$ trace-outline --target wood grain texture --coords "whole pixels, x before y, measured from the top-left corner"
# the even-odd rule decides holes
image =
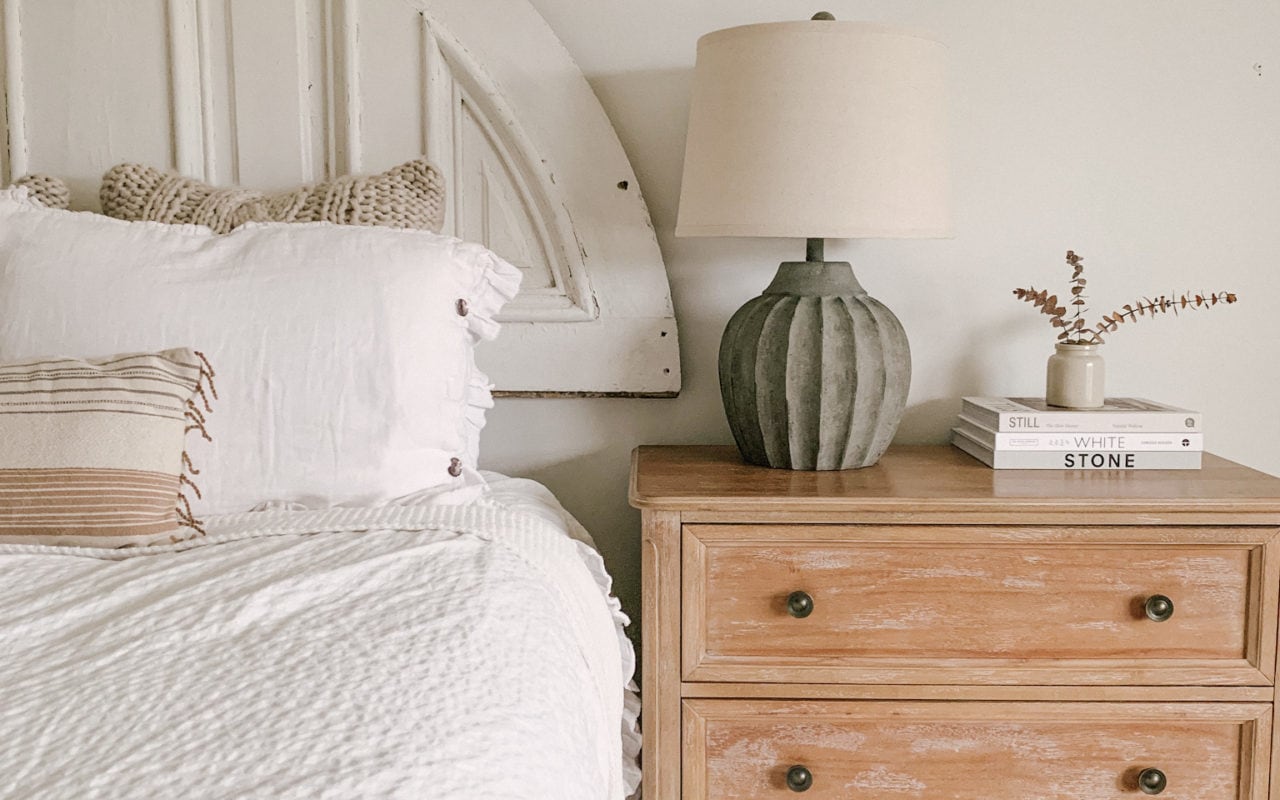
[[[952,528],[941,531],[957,541],[936,542],[938,531],[926,528],[826,526],[821,541],[805,541],[805,526],[685,526],[684,531],[684,676],[686,680],[827,680],[867,682],[869,668],[877,681],[1014,683],[1133,682],[1140,671],[1148,683],[1268,683],[1272,647],[1260,648],[1263,544],[1215,544],[1216,529],[1121,530],[1116,539],[1151,539],[1145,545],[1107,543],[1105,531],[998,531]],[[1155,593],[1172,597],[1176,611],[1170,620],[1158,623],[1146,618],[1142,603]],[[813,614],[796,620],[785,610],[788,593],[800,590],[814,598]],[[1244,529],[1229,538],[1257,537],[1260,531]],[[904,667],[905,675],[891,677],[894,667]],[[1003,667],[1017,668],[1017,676],[1002,673]]]
[[[1225,702],[1229,703],[1272,702],[1275,689],[1271,686],[1079,686],[940,684],[924,685],[876,684],[685,682],[680,686],[683,698],[763,699],[782,700],[827,699],[834,700],[893,700],[1095,702],[1145,703],[1150,702]]]
[[[1266,524],[1280,524],[1280,479],[1206,453],[1201,471],[1097,471],[1093,472],[993,470],[950,446],[892,447],[877,465],[860,470],[813,472],[769,469],[745,464],[734,447],[700,446],[695,447],[642,447],[637,449],[630,497],[634,506],[701,512],[896,513],[905,522],[922,513],[990,512],[1006,516],[1023,512],[1039,514],[1125,514],[1132,523],[1143,524],[1142,514],[1162,518],[1173,508],[1191,512],[1224,514],[1219,523],[1230,523],[1234,514],[1251,514]]]
[[[1270,765],[1270,798],[1280,798],[1280,685],[1274,685],[1273,689],[1272,706],[1272,741]],[[1268,640],[1275,648],[1280,648],[1280,637],[1276,636],[1274,627],[1272,633],[1272,638]]]
[[[1145,796],[1136,787],[1137,774],[1144,768],[1157,767],[1168,776],[1168,789],[1160,796],[1180,800],[1238,800],[1264,797],[1270,738],[1270,705],[1264,704],[1155,703],[1128,705],[1101,703],[899,703],[688,700],[685,704],[686,740],[685,799],[794,797],[785,784],[786,770],[801,763],[813,773],[813,786],[804,797],[867,800],[901,797],[959,800],[1024,800],[1041,797],[1092,800]]]
[[[680,793],[680,694],[679,671],[680,631],[680,520],[678,514],[646,510],[642,515],[642,671],[643,793],[646,798],[678,798]]]
[[[1026,507],[1002,511],[996,508],[955,509],[938,511],[921,508],[907,511],[878,510],[808,511],[794,509],[779,511],[759,510],[681,511],[681,517],[687,523],[754,524],[758,523],[845,524],[853,518],[863,524],[994,525],[1059,525],[1064,523],[1064,513],[1070,513],[1069,524],[1094,526],[1155,525],[1207,526],[1227,525],[1275,527],[1280,520],[1275,512],[1198,510],[1194,507],[1183,508],[1167,505],[1160,510],[1122,511],[1083,508],[1067,512]]]
[[[662,637],[661,678],[652,690],[661,705],[661,735],[645,766],[665,781],[651,799],[793,797],[783,781],[791,763],[808,763],[816,779],[806,798],[1137,798],[1136,775],[1146,765],[1165,769],[1171,782],[1161,797],[1249,800],[1280,796],[1280,745],[1272,742],[1280,587],[1280,480],[1208,455],[1201,471],[1125,473],[996,472],[947,447],[892,448],[875,468],[837,473],[806,473],[745,466],[733,448],[639,448],[633,456],[631,499],[647,516],[664,512],[663,542],[676,524],[678,588],[645,594],[645,640]],[[1142,616],[1141,601],[1157,591],[1175,599],[1174,618],[1157,624]],[[797,588],[814,595],[815,612],[802,620],[785,614],[784,597]],[[671,725],[671,695],[683,696],[683,728]]]

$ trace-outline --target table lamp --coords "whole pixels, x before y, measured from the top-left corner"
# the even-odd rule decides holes
[[[824,260],[824,238],[928,238],[949,236],[944,46],[927,36],[895,27],[838,20],[824,12],[807,21],[755,24],[715,31],[699,39],[676,236],[800,237],[808,240],[806,261],[783,262],[771,284],[730,318],[721,342],[719,368],[722,397],[734,437],[746,462],[773,467],[812,470],[848,469],[874,465],[892,440],[906,403],[911,371],[908,341],[898,318],[861,288],[849,263]]]

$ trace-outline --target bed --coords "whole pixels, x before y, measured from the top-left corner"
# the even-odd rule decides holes
[[[381,0],[268,5],[198,0],[135,4],[132,14],[72,0],[3,2],[5,181],[36,170],[65,178],[75,211],[46,206],[32,186],[0,190],[0,798],[624,798],[638,790],[639,708],[627,623],[591,538],[542,485],[484,470],[479,435],[492,393],[669,395],[679,388],[678,352],[662,263],[630,168],[590,89],[528,3]],[[118,160],[145,159],[201,180],[274,188],[385,168],[392,154],[430,156],[448,185],[442,231],[252,221],[221,235],[201,226],[121,221],[96,214],[96,177]],[[262,70],[263,47],[289,44],[298,60],[291,92],[318,74],[324,94],[285,111],[308,135],[291,138],[300,172],[279,174],[260,124],[282,125],[275,94],[230,85]],[[136,66],[158,50],[166,65],[165,138],[154,140],[154,119],[99,115],[112,101],[84,103],[103,75]],[[414,148],[399,147],[369,77],[388,65],[368,43],[375,32],[415,49]],[[107,41],[119,57],[60,82],[51,66]],[[547,98],[558,97],[579,116],[549,123]],[[566,347],[582,349],[576,366],[545,356]]]
[[[381,509],[243,514],[210,519],[203,544],[71,553],[48,547],[0,545],[0,796],[16,798],[158,797],[391,798],[618,798],[636,785],[636,697],[625,690],[634,662],[601,560],[583,531],[539,485],[492,474],[484,498],[459,498],[448,492]]]

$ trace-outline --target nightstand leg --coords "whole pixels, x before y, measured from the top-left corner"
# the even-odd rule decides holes
[[[679,513],[643,511],[642,516],[642,573],[643,591],[642,614],[642,703],[644,800],[678,800],[681,791],[680,662],[680,518]]]

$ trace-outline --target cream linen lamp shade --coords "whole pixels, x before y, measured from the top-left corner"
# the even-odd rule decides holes
[[[944,46],[931,38],[908,30],[860,22],[800,21],[749,25],[712,32],[699,39],[676,235],[681,236],[728,236],[818,238],[925,238],[951,235],[948,196]]]
[[[806,238],[807,259],[782,263],[772,283],[731,316],[721,340],[718,372],[727,420],[743,458],[749,463],[778,468],[833,470],[872,467],[892,441],[906,405],[911,375],[911,353],[905,330],[894,314],[860,285],[850,263],[825,260],[825,238],[916,238],[949,236],[944,45],[926,36],[882,25],[837,21],[825,11],[806,21],[750,25],[713,32],[699,39],[676,235]]]

